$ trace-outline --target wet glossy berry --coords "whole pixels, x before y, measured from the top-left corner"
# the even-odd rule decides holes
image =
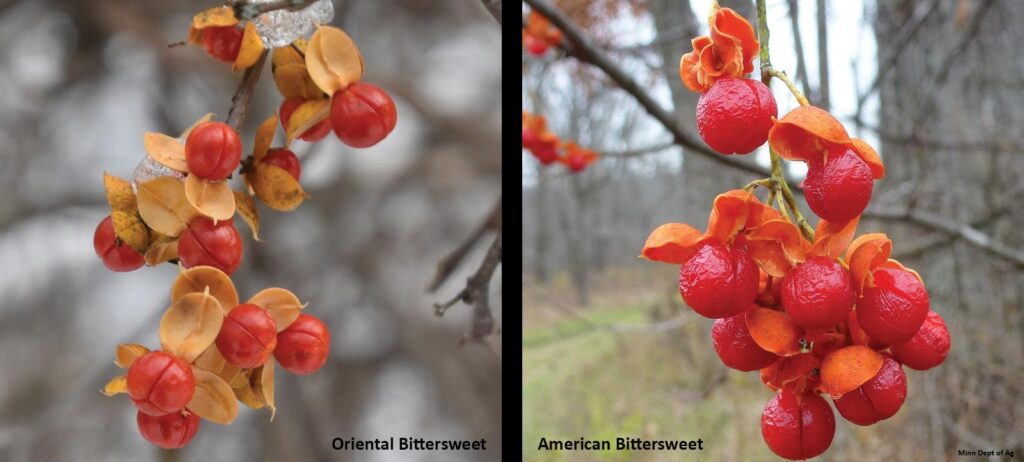
[[[383,90],[373,85],[359,82],[335,93],[332,99],[331,108],[331,123],[335,133],[342,142],[349,146],[361,148],[372,146],[384,139],[395,127],[397,120],[397,109],[389,95]]]
[[[778,356],[763,349],[755,343],[747,327],[744,312],[731,317],[718,319],[714,322],[711,333],[714,348],[719,357],[726,366],[742,371],[752,371],[767,367],[777,360]]]
[[[795,323],[803,327],[827,327],[846,320],[855,302],[855,295],[849,273],[836,260],[820,256],[808,259],[786,274],[782,282],[781,299],[785,311]]]
[[[319,318],[303,313],[288,327],[279,333],[277,339],[277,345],[273,352],[274,356],[282,367],[290,372],[301,375],[308,375],[320,369],[325,363],[329,353],[330,341],[330,334],[325,324]]]
[[[788,460],[800,460],[814,457],[823,453],[830,445],[834,435],[835,427],[834,414],[825,399],[815,394],[798,395],[785,390],[773,398],[764,409],[761,420],[762,435],[766,443],[775,454]]]
[[[873,283],[864,289],[861,299],[857,303],[856,312],[860,326],[870,338],[884,345],[890,345],[910,339],[920,328],[929,310],[929,297],[923,283],[913,274],[902,269],[885,267],[873,271]]]
[[[126,379],[128,392],[130,397],[140,412],[150,415],[159,416],[179,411],[185,407],[192,398],[195,388],[194,376],[190,365],[182,359],[161,351],[152,351],[135,360],[129,368]]]
[[[855,390],[845,394],[839,399],[835,401],[836,408],[840,414],[849,421],[858,425],[866,426],[891,417],[896,414],[904,402],[907,395],[907,385],[906,376],[900,364],[886,354],[881,368],[876,376]]]
[[[846,222],[861,214],[865,209],[870,201],[873,185],[873,177],[869,167],[850,147],[843,145],[832,145],[825,152],[824,158],[812,158],[808,163],[808,171],[804,184],[805,197],[810,208],[817,216],[832,222]]]
[[[325,119],[315,125],[298,137],[301,140],[309,142],[315,142],[320,140],[327,136],[332,130],[329,117]],[[286,99],[281,103],[279,109],[279,117],[283,128],[287,131],[288,124],[294,111],[305,102],[305,100],[296,98]]]
[[[115,233],[111,216],[107,216],[99,224],[94,233],[94,250],[107,268],[117,272],[126,272],[135,270],[143,266],[145,262],[143,255],[118,240]]]
[[[223,122],[206,122],[194,128],[186,139],[185,148],[186,161],[190,172],[201,178],[212,180],[222,180],[231,174],[240,164],[242,146],[239,134],[232,128]]]
[[[764,144],[773,125],[771,118],[777,115],[777,106],[770,89],[759,81],[747,78],[724,77],[717,80],[699,99],[696,114],[697,127],[701,137],[712,149],[723,154],[747,154]]]
[[[859,345],[863,345],[876,350],[884,350],[888,345],[884,345],[870,338],[863,330],[860,326],[857,316],[856,311],[852,311],[848,317],[848,330],[850,338],[852,344]]]
[[[301,175],[301,165],[299,160],[293,151],[285,148],[278,148],[270,150],[261,160],[261,161],[267,164],[276,166],[285,170],[298,182]]]
[[[151,443],[161,448],[168,449],[175,449],[183,447],[189,443],[197,433],[200,426],[200,417],[196,414],[190,412],[187,416],[182,412],[175,412],[161,416],[152,416],[138,411],[137,418],[137,425],[142,436]]]
[[[266,362],[269,358],[277,343],[277,330],[275,322],[267,310],[254,304],[242,304],[233,308],[224,319],[221,329],[215,341],[217,348],[227,361],[241,368],[253,368]]]
[[[939,365],[944,361],[951,347],[950,334],[945,322],[939,314],[930,310],[925,320],[918,331],[910,339],[892,345],[891,350],[894,357],[908,367],[918,370],[926,370]]]
[[[221,27],[210,27],[202,30],[202,38],[203,46],[209,54],[219,60],[226,62],[233,63],[237,57],[240,50],[244,32],[242,28],[234,26],[225,26]]]
[[[744,243],[738,242],[728,247],[722,244],[716,239],[710,239],[700,244],[693,256],[680,267],[680,292],[687,305],[702,316],[715,319],[730,317],[740,313],[750,307],[757,295],[759,276],[759,270]]]
[[[243,247],[241,238],[231,220],[220,220],[215,225],[213,220],[207,217],[198,217],[192,221],[187,229],[181,234],[178,245],[179,260],[184,267],[188,268],[196,266],[213,266],[230,275],[237,269],[241,261],[243,253]]]

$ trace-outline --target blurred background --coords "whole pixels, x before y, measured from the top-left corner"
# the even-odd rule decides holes
[[[958,449],[1024,449],[1024,373],[1024,263],[1021,194],[1024,189],[1024,91],[1023,11],[1018,2],[1007,0],[767,0],[772,64],[789,73],[814,105],[829,109],[850,131],[878,149],[887,167],[857,233],[884,232],[894,241],[894,257],[921,273],[931,294],[931,308],[946,318],[954,346],[944,365],[925,372],[908,370],[909,397],[898,415],[871,427],[858,427],[838,418],[835,440],[820,460],[953,460]],[[560,166],[542,167],[530,153],[523,152],[524,246],[524,434],[522,444],[528,460],[776,460],[760,438],[760,413],[773,394],[761,385],[758,375],[726,369],[715,356],[710,339],[711,320],[695,316],[677,294],[678,268],[637,259],[648,233],[663,222],[684,222],[704,230],[713,196],[756,178],[672,143],[670,134],[602,71],[554,49],[540,59],[523,53],[523,109],[546,116],[553,133],[603,154],[600,161],[575,176]],[[697,140],[694,115],[698,95],[683,88],[677,66],[692,37],[706,33],[710,0],[559,0],[545,2],[562,10],[613,64],[629,74]],[[539,437],[575,439],[582,435],[595,439],[629,435],[651,438],[705,439],[704,453],[561,453],[537,451]],[[795,100],[778,81],[773,85],[781,116],[796,106]],[[719,0],[756,24],[753,1]],[[787,163],[790,184],[799,184],[805,174],[804,163]],[[767,167],[766,148],[742,160]]]
[[[332,330],[329,364],[311,377],[277,373],[277,416],[269,423],[269,412],[244,409],[228,428],[206,422],[191,445],[175,453],[163,453],[139,436],[133,407],[125,396],[106,398],[99,391],[108,379],[122,372],[112,364],[116,343],[131,342],[156,347],[158,318],[169,304],[169,287],[179,269],[169,264],[122,274],[108,272],[93,252],[91,240],[96,224],[109,212],[103,193],[102,172],[128,178],[144,156],[142,134],[146,131],[177,134],[209,111],[223,121],[240,76],[196,46],[167,47],[186,38],[192,15],[217,4],[209,1],[1,0],[0,11],[0,183],[0,352],[0,461],[287,460],[497,460],[500,449],[500,334],[460,346],[461,336],[472,328],[471,306],[456,305],[441,319],[433,314],[433,303],[453,298],[482,259],[491,238],[481,240],[446,285],[433,294],[426,291],[438,261],[468,237],[488,215],[500,193],[500,29],[478,1],[336,1],[333,23],[351,34],[366,58],[365,80],[385,88],[398,104],[399,124],[389,138],[371,149],[350,150],[332,135],[317,144],[297,143],[293,148],[302,160],[303,184],[313,197],[291,214],[260,207],[263,242],[253,242],[244,223],[236,223],[245,240],[245,259],[233,277],[243,299],[268,286],[292,289]],[[487,440],[488,452],[333,452],[331,439],[395,436]],[[246,153],[255,129],[282,102],[266,65],[242,130]],[[498,325],[501,319],[500,270],[492,282],[492,305]]]

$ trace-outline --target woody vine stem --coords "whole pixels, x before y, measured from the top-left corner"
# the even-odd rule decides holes
[[[774,199],[778,201],[779,209],[785,218],[791,221],[795,220],[803,236],[811,242],[814,238],[814,231],[798,208],[795,197],[790,186],[785,178],[780,156],[769,146],[771,165],[771,178],[766,181],[756,181],[747,186],[767,186],[770,191],[768,198],[769,206]],[[757,33],[760,46],[759,55],[762,82],[770,88],[770,82],[773,77],[782,81],[794,95],[801,106],[809,105],[807,98],[800,92],[784,71],[773,68],[770,61],[769,46],[770,32],[767,25],[766,0],[757,0],[756,4],[757,12]],[[713,9],[717,7],[717,1],[713,1]]]

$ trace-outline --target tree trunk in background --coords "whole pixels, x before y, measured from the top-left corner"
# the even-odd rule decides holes
[[[887,167],[887,177],[876,185],[872,207],[913,207],[963,223],[971,223],[995,239],[1018,249],[1023,243],[1019,225],[1024,219],[1024,208],[1017,206],[1024,169],[1024,154],[1004,146],[1020,144],[1024,107],[1020,103],[1024,85],[1019,72],[1024,65],[1024,51],[1019,47],[1024,11],[1009,2],[942,0],[916,37],[907,43],[892,43],[923,0],[880,2],[874,24],[880,57],[902,47],[900,58],[880,82],[880,150]],[[1021,307],[1022,272],[970,245],[942,243],[902,261],[922,274],[931,295],[931,307],[945,318],[952,334],[953,351],[943,366],[925,373],[909,372],[911,386],[901,425],[887,427],[901,437],[922,441],[914,459],[938,460],[953,457],[957,448],[1014,446],[1020,452],[1019,421],[1024,405],[1011,394],[1024,388],[1019,366],[1024,360],[1023,345],[999,340],[1014,337],[1024,325]],[[942,242],[942,235],[922,236],[923,230],[912,225],[867,222],[860,225],[860,233],[883,229],[894,241],[894,258],[909,249],[900,241]],[[931,143],[961,145],[950,148],[924,146],[913,138]],[[979,406],[976,402],[1000,402],[1007,406]],[[976,142],[993,147],[962,146]],[[848,438],[840,444],[863,444]]]
[[[817,0],[816,10],[817,34],[817,42],[819,70],[819,78],[818,97],[816,98],[815,105],[823,109],[828,110],[830,106],[830,97],[828,51],[827,18],[827,0]]]
[[[550,273],[546,256],[548,247],[550,227],[548,223],[549,209],[549,186],[548,169],[539,167],[537,185],[533,192],[534,222],[534,238],[532,242],[533,260],[532,268],[535,280],[541,284],[547,285],[550,280]]]

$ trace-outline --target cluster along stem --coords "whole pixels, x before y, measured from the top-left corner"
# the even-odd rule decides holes
[[[791,188],[785,178],[781,159],[778,153],[769,147],[771,166],[770,191],[768,199],[769,206],[777,199],[780,212],[789,222],[795,222],[806,240],[813,241],[814,237],[814,231],[800,211]],[[761,69],[761,80],[765,85],[770,87],[770,82],[773,77],[783,81],[796,98],[801,106],[809,105],[807,98],[800,92],[784,71],[774,69],[771,64],[769,50],[769,44],[770,32],[767,25],[766,0],[757,0],[757,27],[758,39],[760,44],[759,57]],[[763,186],[764,181],[760,180],[750,184]]]

